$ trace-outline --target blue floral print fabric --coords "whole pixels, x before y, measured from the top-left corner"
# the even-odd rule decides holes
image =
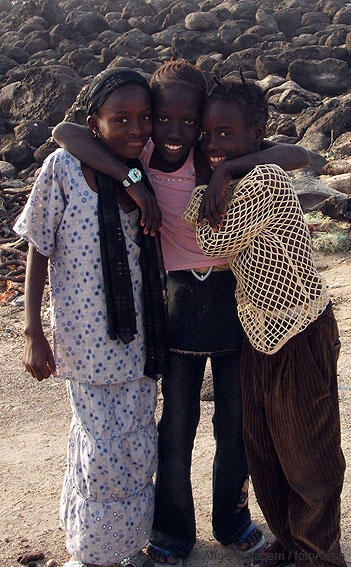
[[[111,384],[134,380],[143,376],[145,362],[142,299],[142,278],[139,262],[140,248],[136,240],[138,228],[138,209],[128,214],[120,208],[121,222],[125,237],[132,282],[137,322],[137,334],[131,343],[125,345],[119,340],[113,341],[108,338],[105,300],[99,242],[97,208],[97,193],[90,188],[84,177],[79,160],[61,148],[47,158],[26,205],[14,228],[17,233],[27,239],[42,254],[50,258],[49,272],[52,309],[52,325],[55,359],[58,375],[67,378],[95,384]]]
[[[104,565],[115,563],[134,554],[144,547],[149,539],[153,516],[154,491],[152,479],[156,466],[156,428],[153,415],[156,401],[156,382],[148,377],[128,383],[107,386],[84,384],[73,381],[67,382],[73,413],[68,446],[68,465],[61,500],[61,525],[67,536],[67,548],[71,555],[89,563]]]
[[[149,540],[154,508],[154,489],[152,481],[156,466],[156,428],[154,418],[156,399],[156,383],[143,375],[145,362],[142,293],[142,279],[139,261],[140,249],[137,242],[138,224],[138,210],[128,213],[120,209],[121,223],[125,238],[132,283],[137,325],[137,336],[129,345],[109,340],[108,333],[98,230],[97,195],[88,185],[83,174],[80,162],[65,150],[58,150],[47,158],[26,205],[14,228],[17,233],[27,239],[43,255],[49,257],[49,271],[54,352],[58,375],[66,379],[73,415],[68,444],[68,461],[61,499],[60,522],[66,533],[67,548],[73,557],[97,565],[111,565],[138,552]]]

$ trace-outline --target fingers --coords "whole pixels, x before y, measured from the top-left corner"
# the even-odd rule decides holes
[[[199,226],[202,226],[204,221],[205,215],[205,201],[203,197],[199,209],[198,218],[197,222]]]
[[[203,224],[204,218],[207,218],[209,223],[213,230],[217,230],[222,227],[222,220],[224,215],[223,210],[223,203],[221,199],[215,194],[205,194],[203,198],[199,209],[198,222],[200,226]]]
[[[133,186],[129,191],[127,189],[128,194],[132,197],[141,211],[141,219],[140,223],[144,230],[143,229],[144,234],[149,234],[154,237],[161,227],[162,217],[161,213],[154,195],[151,194],[142,183]]]
[[[51,371],[51,370],[46,363],[40,366],[36,366],[29,364],[25,364],[25,366],[28,372],[35,378],[39,381],[49,378],[52,372]]]
[[[141,224],[144,228],[144,234],[149,234],[154,237],[159,230],[161,226],[162,218],[161,212],[154,197],[151,194],[149,198],[139,204],[139,209],[140,207],[142,215],[141,218]]]

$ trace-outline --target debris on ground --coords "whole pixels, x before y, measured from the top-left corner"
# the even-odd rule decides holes
[[[317,252],[327,252],[332,253],[343,252],[351,250],[351,232],[350,223],[346,221],[337,221],[325,215],[319,211],[315,211],[305,214],[305,219],[308,225],[310,231],[313,250]]]

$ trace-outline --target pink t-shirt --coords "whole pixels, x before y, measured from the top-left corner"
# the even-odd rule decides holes
[[[182,216],[189,201],[191,194],[195,187],[194,151],[192,148],[184,165],[178,171],[167,173],[149,167],[154,147],[151,138],[145,146],[140,157],[149,175],[156,197],[157,201],[162,213],[161,241],[165,267],[167,271],[214,266],[226,263],[227,259],[206,257],[197,244],[194,230],[184,220]]]

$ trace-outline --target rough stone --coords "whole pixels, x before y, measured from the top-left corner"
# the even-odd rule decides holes
[[[16,122],[27,120],[45,120],[49,125],[53,125],[62,120],[66,109],[72,104],[77,94],[82,86],[82,81],[78,75],[72,70],[66,67],[58,65],[30,69],[21,83],[10,86],[11,88],[5,94],[3,88],[0,94],[0,107],[6,112],[6,107],[10,118]],[[11,101],[5,96],[12,94]]]
[[[122,18],[127,20],[132,17],[136,15],[141,16],[154,16],[154,11],[151,5],[147,3],[143,0],[128,0],[122,12]]]
[[[38,147],[44,143],[50,135],[50,133],[46,122],[41,120],[36,121],[31,121],[23,122],[14,128],[15,137],[17,141],[24,141],[28,142],[31,146]]]
[[[307,131],[299,143],[305,148],[313,152],[320,152],[325,150],[329,147],[330,143],[330,139],[322,132],[311,132]]]
[[[133,17],[128,20],[128,24],[131,29],[136,28],[149,35],[159,32],[159,28],[156,24],[153,17],[149,16],[144,16],[142,17]],[[121,20],[124,21],[126,20]]]
[[[238,37],[233,41],[232,46],[233,51],[240,51],[251,48],[253,46],[258,43],[262,42],[262,38],[259,34],[253,33],[244,33]]]
[[[9,70],[15,67],[16,67],[16,62],[12,59],[4,55],[0,55],[0,75],[6,75]]]
[[[349,4],[338,10],[333,19],[333,23],[338,24],[342,24],[351,25],[351,7]]]
[[[28,53],[23,49],[20,47],[8,46],[4,46],[1,51],[2,51],[2,56],[5,56],[14,61],[21,64],[27,62],[29,57]]]
[[[238,54],[234,53],[224,60],[218,61],[213,67],[212,72],[218,77],[223,77],[230,73],[234,70],[238,70],[241,64],[241,60]]]
[[[351,132],[346,131],[339,136],[337,138],[333,143],[331,147],[331,151],[341,155],[347,156],[351,156]]]
[[[17,175],[17,170],[13,165],[6,161],[0,161],[0,177],[9,178],[14,179]]]
[[[327,59],[323,61],[314,61],[298,60],[291,63],[288,70],[288,77],[292,80],[297,82],[303,87],[308,90],[316,92],[323,95],[327,95],[331,96],[341,94],[347,91],[351,83],[351,71],[349,66],[346,62],[336,59]]]
[[[301,19],[302,15],[301,10],[292,9],[283,9],[275,13],[275,18],[279,30],[282,31],[287,38],[292,38],[297,30],[301,23]]]
[[[174,35],[172,43],[172,53],[173,57],[178,58],[183,57],[189,60],[190,62],[195,63],[198,57],[204,54],[208,54],[214,51],[222,51],[223,43],[219,37],[214,35],[210,32],[201,32],[185,31],[183,32],[178,32]]]
[[[239,25],[235,22],[233,21],[226,21],[219,27],[218,31],[218,35],[222,40],[226,42],[231,43],[240,35],[241,35],[241,29]]]
[[[254,20],[257,8],[255,2],[248,0],[240,0],[231,7],[231,12],[234,19],[243,19]]]
[[[26,34],[31,32],[32,31],[43,29],[48,29],[49,25],[46,19],[39,16],[34,16],[30,18],[19,28],[19,31]]]
[[[280,57],[273,55],[259,55],[256,60],[256,69],[257,75],[259,79],[263,79],[269,75],[277,75],[285,78],[288,70],[288,66]]]
[[[298,196],[299,200],[304,212],[308,212],[315,209],[318,204],[323,202],[330,197],[332,197],[339,193],[324,183],[319,180],[314,178],[312,175],[300,174],[299,176],[294,178],[292,182],[294,189]]]
[[[350,195],[351,193],[351,171],[333,176],[326,176],[324,175],[320,177],[320,180],[333,189],[340,192]]]
[[[78,11],[72,12],[67,16],[65,23],[71,24],[74,30],[75,31],[87,36],[88,35],[94,33],[100,33],[105,30],[109,28],[109,26],[105,18],[100,14],[94,12]]]
[[[24,47],[26,52],[30,55],[31,55],[38,52],[43,50],[47,50],[49,47],[49,43],[47,42],[43,39],[39,38],[34,38],[36,39],[32,39],[26,43],[25,43]]]
[[[321,211],[324,215],[336,220],[345,221],[343,220],[351,221],[351,197],[340,192],[336,192],[336,195],[332,196],[328,198],[324,201],[316,205],[313,210]]]
[[[13,141],[3,147],[0,152],[0,155],[3,160],[10,163],[18,170],[24,169],[33,163],[34,159],[34,153],[32,148],[27,141]]]
[[[47,157],[54,151],[58,148],[58,146],[52,138],[50,138],[34,152],[34,158],[38,165],[42,165],[42,164],[46,158]]]
[[[269,32],[277,32],[279,28],[275,19],[272,15],[267,13],[263,8],[258,8],[255,15],[256,22],[266,30]]]
[[[166,29],[160,32],[158,32],[152,35],[152,38],[156,46],[157,45],[161,45],[167,47],[171,47],[172,45],[173,37],[179,32],[185,31],[184,21],[174,25],[173,25]]]
[[[185,16],[185,29],[193,31],[205,31],[213,29],[218,29],[220,23],[215,14],[211,13],[193,12]]]
[[[298,83],[292,81],[288,81],[270,90],[269,95],[269,103],[272,104],[281,111],[293,114],[299,113],[305,108],[313,106],[317,106],[321,104],[322,98],[320,95],[302,88]]]
[[[131,56],[136,55],[140,52],[142,48],[147,47],[154,47],[154,42],[152,38],[148,35],[137,29],[133,29],[121,35],[116,41],[112,43],[111,47],[114,51],[116,55],[127,55]]]

